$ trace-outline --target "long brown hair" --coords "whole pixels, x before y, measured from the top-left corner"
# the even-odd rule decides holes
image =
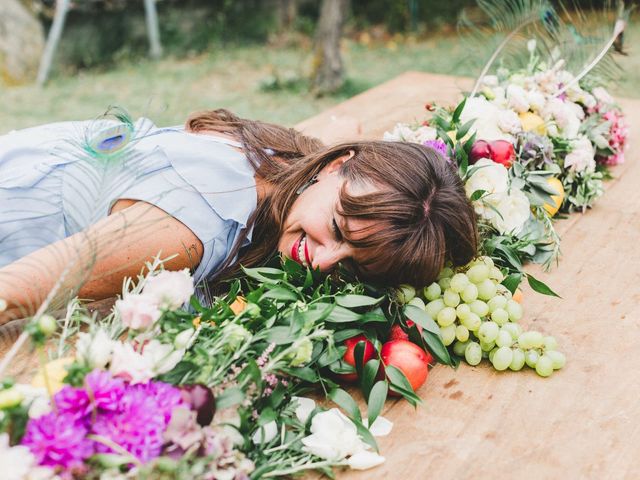
[[[458,266],[467,263],[475,256],[477,245],[476,217],[455,168],[434,149],[412,143],[373,141],[345,143],[327,147],[317,139],[303,135],[295,130],[264,122],[242,119],[223,109],[194,114],[187,121],[186,128],[193,132],[216,131],[231,135],[241,142],[258,176],[272,187],[269,194],[260,202],[248,222],[248,229],[253,228],[251,247],[239,254],[246,232],[238,240],[214,280],[221,280],[238,272],[239,265],[254,266],[265,262],[275,254],[285,220],[297,196],[296,191],[333,160],[354,151],[355,156],[340,167],[340,173],[346,180],[340,192],[341,214],[347,219],[367,220],[374,225],[365,231],[345,231],[346,240],[367,252],[365,261],[351,267],[368,280],[393,285],[403,282],[421,286],[433,281],[448,259]],[[375,193],[356,196],[349,195],[347,185],[361,182],[377,186]]]

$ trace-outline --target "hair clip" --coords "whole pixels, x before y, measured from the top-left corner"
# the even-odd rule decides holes
[[[297,195],[299,195],[312,185],[318,182],[318,174],[314,174],[312,178],[302,185],[296,192]]]

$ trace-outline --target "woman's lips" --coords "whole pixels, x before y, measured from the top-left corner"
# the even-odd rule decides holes
[[[308,249],[308,238],[305,242],[304,249],[304,251],[306,262],[308,266],[312,266],[312,264]]]
[[[303,234],[296,240],[292,246],[291,251],[291,258],[295,261],[301,264],[301,260],[298,253],[299,251],[300,242],[301,242],[304,236],[304,234]]]

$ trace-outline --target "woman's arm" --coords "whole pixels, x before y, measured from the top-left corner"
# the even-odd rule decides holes
[[[85,299],[97,300],[114,296],[121,291],[124,277],[134,277],[141,272],[145,262],[160,254],[162,258],[177,255],[165,263],[165,268],[173,270],[196,267],[202,258],[203,245],[193,232],[179,221],[159,208],[144,202],[137,202],[116,212],[85,230],[34,252],[0,270],[0,297],[7,301],[8,309],[0,315],[0,325],[12,319],[33,315],[55,286],[59,284],[55,298],[66,300],[76,294],[77,287],[81,285],[78,295]]]

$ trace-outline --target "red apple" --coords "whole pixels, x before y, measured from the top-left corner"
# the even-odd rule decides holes
[[[420,347],[409,341],[405,340],[393,340],[383,344],[380,352],[381,360],[384,367],[391,365],[401,370],[406,377],[414,390],[416,390],[425,383],[429,372],[428,368],[432,357]]]
[[[511,142],[504,140],[495,140],[490,143],[489,146],[491,153],[490,159],[495,162],[501,164],[507,168],[510,168],[516,158],[514,146]]]
[[[363,334],[344,340],[344,344],[347,348],[342,360],[355,368],[356,364],[355,353],[355,347],[360,341],[364,341],[365,345],[363,359],[363,365],[375,356],[375,347]],[[337,377],[342,380],[348,382],[355,382],[357,379],[357,373],[351,373],[337,374]]]
[[[401,326],[396,324],[390,330],[389,341],[394,340],[409,340],[409,334],[403,330]],[[408,328],[412,328],[415,323],[411,320],[406,320],[406,324]],[[422,328],[420,325],[416,325],[419,332],[422,333]]]
[[[491,150],[488,142],[481,140],[477,140],[473,145],[470,152],[469,157],[469,164],[473,164],[477,162],[480,158],[491,158]]]

